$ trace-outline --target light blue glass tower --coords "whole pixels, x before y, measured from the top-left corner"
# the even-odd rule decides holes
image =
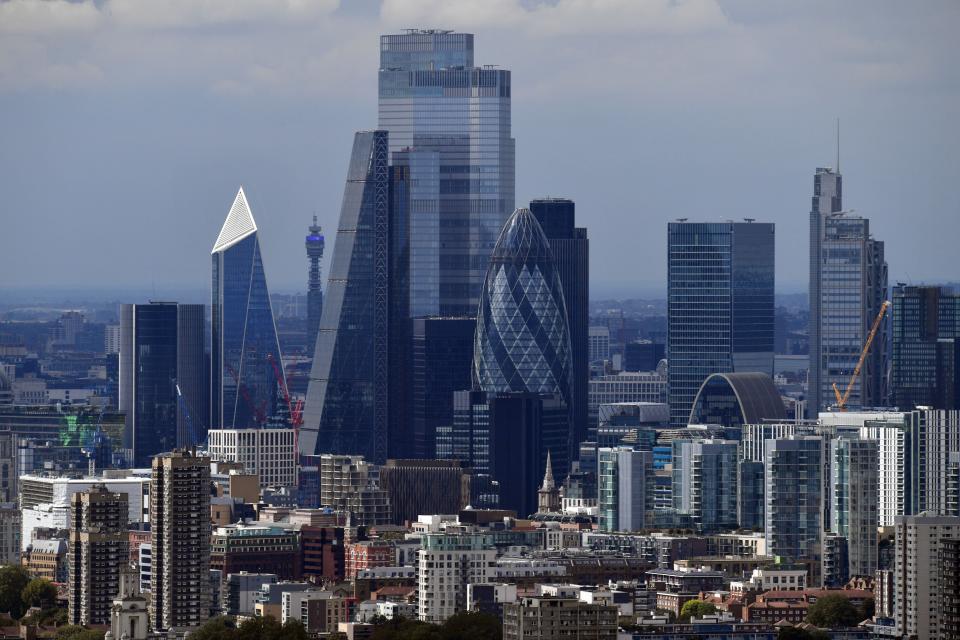
[[[211,361],[211,427],[233,429],[252,428],[286,418],[280,386],[284,373],[255,222],[242,187],[235,199],[212,250]]]
[[[379,103],[379,129],[389,132],[390,164],[409,172],[409,209],[405,226],[409,244],[408,312],[413,318],[431,316],[474,317],[488,260],[502,225],[514,208],[515,161],[511,125],[511,76],[508,70],[474,66],[473,35],[448,31],[414,29],[380,38]]]
[[[753,222],[697,223],[681,221],[668,224],[668,388],[671,424],[685,427],[700,385],[713,373],[761,372],[772,376],[774,341],[774,224]]]

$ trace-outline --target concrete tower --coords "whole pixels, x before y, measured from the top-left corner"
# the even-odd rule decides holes
[[[321,261],[323,257],[325,244],[321,228],[317,223],[317,219],[314,214],[312,225],[308,228],[309,232],[305,240],[305,245],[310,265],[308,283],[307,304],[308,308],[307,341],[307,353],[313,356],[323,305],[323,299]]]

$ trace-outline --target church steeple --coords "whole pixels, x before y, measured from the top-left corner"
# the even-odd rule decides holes
[[[552,468],[551,454],[548,449],[545,473],[542,485],[538,492],[538,513],[559,513],[561,509],[559,490],[554,479]]]

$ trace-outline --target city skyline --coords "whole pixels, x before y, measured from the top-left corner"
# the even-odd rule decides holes
[[[343,169],[341,157],[351,130],[370,127],[376,116],[376,37],[416,23],[480,34],[477,59],[510,68],[521,91],[513,98],[513,132],[518,141],[516,203],[547,195],[570,197],[579,203],[581,224],[596,229],[593,239],[606,257],[591,264],[595,294],[664,291],[663,248],[645,230],[681,216],[704,220],[756,217],[778,224],[777,269],[781,291],[805,291],[804,251],[789,239],[804,235],[810,167],[835,164],[834,120],[841,118],[841,163],[847,179],[847,205],[871,219],[877,237],[899,238],[888,250],[892,282],[950,280],[948,238],[957,223],[957,199],[946,187],[957,164],[955,130],[948,125],[957,73],[927,50],[947,44],[942,28],[957,11],[953,5],[919,15],[902,15],[894,7],[860,22],[854,3],[832,9],[833,23],[822,30],[798,10],[781,7],[760,10],[735,3],[682,4],[673,9],[604,9],[583,25],[583,39],[597,47],[611,71],[590,75],[584,96],[566,94],[556,68],[572,63],[558,44],[577,15],[565,2],[533,19],[534,9],[504,2],[501,22],[474,5],[453,16],[427,3],[359,3],[337,8],[327,2],[307,15],[224,14],[219,10],[147,13],[136,19],[118,9],[109,17],[89,3],[71,3],[77,13],[59,13],[67,3],[50,3],[54,20],[40,24],[15,12],[19,2],[2,5],[7,42],[51,48],[53,24],[69,33],[49,54],[53,63],[68,51],[79,52],[74,64],[97,76],[87,85],[56,83],[56,73],[37,73],[32,84],[15,72],[0,75],[0,90],[8,96],[2,133],[20,153],[0,152],[8,233],[0,243],[6,275],[24,258],[28,243],[13,242],[41,222],[65,232],[48,237],[51,259],[24,274],[0,276],[0,288],[83,286],[109,275],[119,286],[143,289],[205,285],[200,238],[215,235],[225,195],[244,183],[262,217],[264,253],[277,291],[305,289],[302,229],[316,213],[323,228],[335,229]],[[176,40],[197,48],[195,30],[216,27],[225,43],[235,42],[239,24],[254,32],[237,71],[222,68],[219,56],[177,81],[170,77],[159,50]],[[117,48],[142,29],[152,29],[136,70],[157,72],[155,86],[145,90],[127,67],[89,44],[92,36],[105,31]],[[281,69],[264,44],[282,35],[297,52],[310,41],[318,69]],[[89,242],[106,230],[116,241],[104,254],[66,268],[67,242]],[[141,216],[160,216],[175,224],[154,229],[154,241],[131,252]],[[614,82],[620,59],[664,61],[636,68],[638,88]],[[924,211],[947,231],[934,237],[906,221],[903,211]],[[800,61],[787,45],[815,36],[825,40],[815,59]],[[643,18],[637,45],[616,26],[617,17]],[[754,176],[749,208],[741,206],[737,184],[745,171]],[[601,156],[618,169],[601,176],[579,159]],[[738,70],[718,69],[700,51],[706,44],[719,47],[717,58]],[[328,46],[306,37],[310,30],[339,30]],[[900,53],[897,62],[871,44],[880,36]],[[783,84],[806,82],[814,98],[800,98]],[[188,256],[172,266],[163,261],[174,246]],[[645,257],[639,277],[629,277],[636,253]],[[164,196],[144,201],[142,191],[160,185]],[[78,97],[64,113],[55,96]],[[710,70],[718,77],[697,88],[695,81]],[[170,106],[161,111],[153,100],[165,92]],[[177,231],[187,220],[199,229],[195,235]],[[750,89],[757,82],[767,88],[758,102]],[[918,31],[925,33],[923,48],[907,38]],[[674,81],[642,86],[668,73]],[[176,146],[165,139],[171,134],[185,134]],[[75,154],[82,149],[93,161],[78,162]],[[264,92],[262,84],[273,80],[276,90]],[[785,44],[771,41],[786,29]],[[43,176],[28,167],[49,167]],[[923,111],[923,123],[909,115]],[[885,34],[898,24],[891,42]],[[843,56],[852,47],[861,56]]]

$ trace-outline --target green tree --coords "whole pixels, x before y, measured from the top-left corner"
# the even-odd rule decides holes
[[[807,615],[806,622],[822,628],[855,627],[862,619],[860,613],[847,597],[837,594],[831,594],[819,598],[809,607]]]
[[[58,628],[55,636],[56,640],[104,640],[105,631],[100,631],[88,629],[82,626],[74,625],[69,625]]]
[[[448,619],[440,628],[441,637],[445,640],[502,640],[502,624],[498,617],[489,614],[474,612],[461,612]]]
[[[34,578],[24,587],[21,593],[21,601],[26,608],[32,607],[50,608],[56,605],[57,595],[57,588],[49,581],[42,578]]]
[[[872,598],[866,598],[860,608],[860,614],[861,620],[872,619],[875,614],[875,600]]]
[[[684,603],[681,609],[679,618],[684,621],[688,621],[692,617],[701,617],[705,615],[710,615],[716,613],[716,608],[714,604],[698,600],[691,600]]]
[[[416,620],[409,620],[399,616],[388,620],[384,618],[378,621],[372,635],[372,640],[443,640],[439,626]]]
[[[6,612],[16,619],[21,618],[25,610],[21,595],[30,580],[29,574],[22,567],[14,565],[0,566],[0,612]]]
[[[211,619],[194,632],[190,634],[190,640],[236,640],[238,637],[238,631],[233,620],[225,616],[220,616]]]

